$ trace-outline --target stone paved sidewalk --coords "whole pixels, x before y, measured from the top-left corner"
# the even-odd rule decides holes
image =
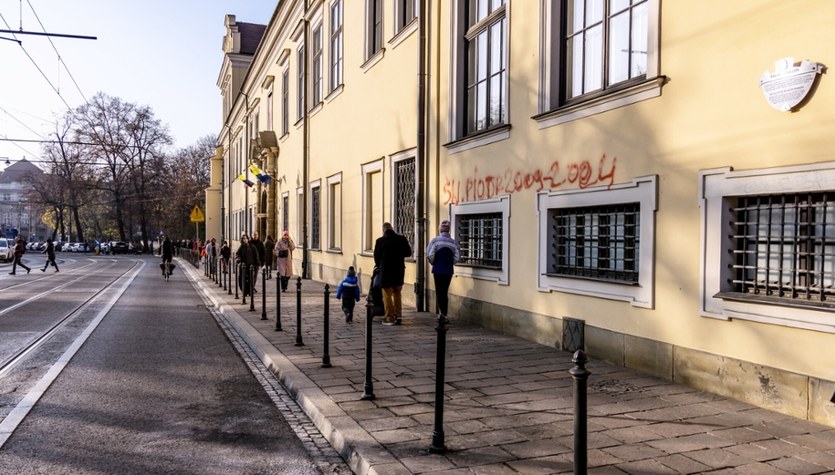
[[[373,400],[363,400],[365,373],[365,303],[360,301],[351,324],[345,322],[332,284],[330,295],[330,368],[323,368],[324,283],[304,279],[301,290],[301,334],[303,346],[297,346],[296,279],[281,299],[281,331],[276,331],[276,279],[267,280],[266,320],[262,320],[262,287],[259,279],[254,312],[208,278],[183,262],[192,278],[289,391],[357,474],[443,473],[448,474],[573,474],[573,380],[567,371],[573,366],[570,353],[452,320],[447,337],[444,419],[446,454],[429,454],[434,422],[436,330],[434,314],[405,311],[403,326],[386,327],[373,320]],[[823,426],[593,360],[587,366],[592,373],[588,382],[589,474],[657,474],[690,473],[742,474],[804,474],[835,473],[835,428]]]

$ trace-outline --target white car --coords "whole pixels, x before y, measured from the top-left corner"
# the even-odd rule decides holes
[[[9,240],[5,238],[0,238],[0,261],[5,262],[9,262],[13,260],[14,252],[14,248],[13,241]]]

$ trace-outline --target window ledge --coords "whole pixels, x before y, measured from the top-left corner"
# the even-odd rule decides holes
[[[329,103],[330,102],[342,93],[344,89],[344,84],[340,84],[329,93],[325,98],[325,102]]]
[[[666,82],[666,76],[658,76],[635,85],[585,101],[565,106],[531,117],[538,122],[538,127],[542,129],[570,122],[653,98],[661,95],[661,88]]]
[[[323,107],[323,102],[319,101],[308,113],[308,117],[312,117],[316,115]]]
[[[443,145],[451,155],[482,146],[508,139],[510,135],[511,126],[508,124],[471,134],[460,139],[447,143]]]
[[[402,27],[394,36],[390,41],[389,39],[389,44],[393,49],[407,38],[414,32],[417,31],[418,23],[416,17],[407,24]]]
[[[366,73],[375,65],[383,59],[385,52],[385,48],[381,48],[380,50],[375,53],[370,57],[360,66],[364,73]]]

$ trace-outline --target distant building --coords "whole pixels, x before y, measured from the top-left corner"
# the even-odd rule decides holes
[[[826,69],[835,65],[835,8],[830,1],[785,2],[781,0],[584,2],[579,0],[329,1],[280,1],[265,30],[227,17],[223,65],[218,79],[223,111],[217,154],[212,159],[214,204],[205,214],[221,223],[221,234],[236,246],[242,231],[278,235],[286,229],[296,241],[295,270],[303,276],[334,283],[353,265],[367,286],[374,265],[372,251],[383,222],[390,222],[413,243],[414,255],[407,262],[404,305],[427,311],[435,310],[432,278],[423,252],[441,220],[450,219],[464,256],[449,291],[451,316],[570,351],[583,346],[592,357],[835,427],[835,243],[835,83]]]
[[[24,158],[5,167],[0,173],[0,228],[2,228],[2,236],[16,232],[27,241],[41,241],[46,238],[49,229],[42,221],[43,210],[37,205],[30,202],[26,193],[31,189],[25,177],[32,175],[38,176],[43,175],[43,171],[35,165]]]

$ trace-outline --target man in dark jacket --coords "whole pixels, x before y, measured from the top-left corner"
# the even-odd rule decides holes
[[[385,309],[385,317],[382,325],[400,325],[402,317],[402,310],[401,293],[404,282],[405,266],[405,258],[412,255],[412,250],[405,236],[397,234],[393,229],[391,223],[383,223],[383,236],[376,240],[374,250],[374,261],[380,272],[380,286],[383,292],[383,301]]]
[[[254,284],[250,278],[250,273],[251,269],[256,269],[260,266],[260,262],[257,249],[249,243],[248,235],[243,234],[241,238],[241,244],[236,253],[237,262],[244,265],[240,268],[239,281],[241,287],[242,287],[244,296],[252,295],[251,288]]]
[[[249,245],[253,247],[257,251],[259,265],[255,269],[253,285],[257,284],[257,280],[261,265],[264,265],[265,261],[265,247],[263,243],[260,239],[259,231],[255,230],[252,234],[252,237],[249,242]]]
[[[25,245],[22,238],[19,236],[15,238],[16,242],[14,252],[14,258],[12,267],[12,271],[8,274],[12,275],[16,275],[16,267],[19,266],[26,270],[28,275],[31,269],[22,263],[22,258],[25,252]]]

